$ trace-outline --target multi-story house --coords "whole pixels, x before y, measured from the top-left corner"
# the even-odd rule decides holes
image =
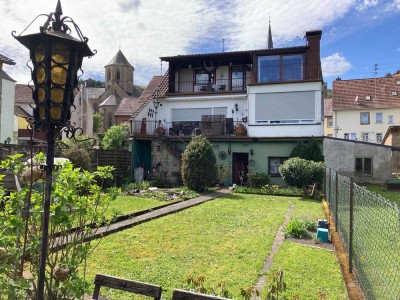
[[[384,136],[389,127],[400,124],[400,73],[390,77],[349,80],[337,80],[333,82],[333,98],[332,103],[333,117],[334,137],[353,140],[357,140],[366,142],[381,143]]]
[[[15,63],[12,59],[0,54],[0,143],[15,143],[13,133],[14,119],[13,121],[14,99],[15,82],[2,68],[3,64],[15,65]]]
[[[333,135],[333,126],[332,107],[332,98],[325,98],[324,101],[324,135],[330,137],[334,136]]]
[[[181,153],[194,134],[201,134],[207,137],[212,144],[217,158],[217,164],[220,169],[229,168],[229,178],[224,178],[225,184],[245,182],[248,173],[260,172],[269,174],[272,178],[272,182],[281,182],[278,168],[289,156],[293,148],[299,140],[308,140],[312,137],[323,138],[323,86],[320,57],[320,42],[322,30],[305,32],[306,45],[286,48],[272,48],[272,42],[266,49],[216,53],[184,55],[161,57],[162,61],[168,63],[168,70],[158,85],[136,111],[132,119],[132,170],[143,167],[145,174],[152,173],[170,181],[179,180]]]

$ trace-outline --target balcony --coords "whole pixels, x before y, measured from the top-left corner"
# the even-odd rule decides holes
[[[220,118],[218,121],[216,118],[208,118],[208,121],[183,121],[165,122],[157,121],[159,122],[151,121],[131,121],[131,136],[143,138],[153,138],[158,136],[186,138],[190,138],[196,135],[201,135],[209,137],[230,137],[237,136],[242,137],[247,136],[246,124],[241,121],[233,121],[233,118]],[[210,116],[213,117],[219,117],[217,116]]]
[[[21,139],[30,139],[31,137],[31,135],[33,135],[32,138],[34,139],[45,140],[46,138],[46,133],[42,131],[38,132],[30,129],[18,129],[18,138]]]
[[[242,92],[246,92],[247,88],[246,82],[250,82],[250,77],[246,78],[218,79],[213,81],[209,82],[205,80],[201,81],[177,81],[172,83],[172,86],[174,86],[174,92],[170,92],[173,94],[186,94],[213,93]]]

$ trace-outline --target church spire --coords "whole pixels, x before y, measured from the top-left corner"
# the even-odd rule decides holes
[[[268,36],[267,49],[272,49],[273,47],[273,43],[271,29],[271,19],[269,16],[269,23]]]

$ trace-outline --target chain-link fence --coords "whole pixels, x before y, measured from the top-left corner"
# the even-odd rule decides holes
[[[352,182],[352,179],[341,175],[328,168],[325,173],[325,197],[329,204],[332,215],[335,221],[336,229],[339,233],[345,246],[349,259],[350,271],[354,271],[366,299],[399,300],[400,296],[400,208],[394,203],[375,193],[369,191],[365,188]]]

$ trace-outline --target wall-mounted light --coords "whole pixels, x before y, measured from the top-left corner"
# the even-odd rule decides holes
[[[233,106],[235,107],[235,111],[238,111],[238,103],[237,103]]]
[[[254,151],[251,147],[250,151],[250,155],[253,156],[254,155]]]

